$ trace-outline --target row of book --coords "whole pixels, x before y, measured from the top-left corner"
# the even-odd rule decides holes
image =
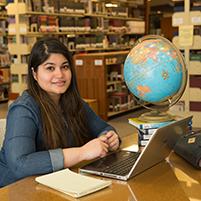
[[[146,122],[139,120],[139,118],[135,117],[137,118],[129,118],[128,120],[129,124],[133,125],[137,130],[138,132],[138,142],[139,146],[143,147],[146,146],[146,145],[151,137],[156,131],[159,128],[167,125],[173,122],[173,121],[155,122]],[[187,130],[191,131],[192,129],[192,121],[190,121],[187,126]]]

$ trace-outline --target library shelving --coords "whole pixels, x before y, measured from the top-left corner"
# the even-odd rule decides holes
[[[6,2],[5,0],[1,0],[0,3],[0,103],[7,101],[8,101],[8,95],[10,87],[10,57],[7,50],[7,18],[5,6],[6,6]]]
[[[92,53],[78,54],[74,55],[74,62],[76,70],[77,77],[79,90],[80,90],[81,96],[87,99],[93,99],[97,100],[98,106],[98,113],[102,118],[106,120],[112,116],[140,107],[136,103],[132,96],[127,89],[123,77],[123,64],[126,57],[129,51],[118,51],[116,52]]]
[[[180,41],[180,36],[176,36],[173,38],[173,42],[184,54],[186,64],[188,71],[188,79],[186,89],[182,97],[178,103],[172,108],[172,111],[177,113],[189,115],[193,115],[193,127],[200,127],[201,111],[201,54],[201,15],[200,6],[197,10],[195,5],[192,10],[192,5],[193,1],[185,0],[184,3],[183,9],[179,12],[174,13],[172,21],[173,26],[181,28],[183,27],[186,28],[188,33],[190,31],[187,29],[193,29],[192,43],[190,45],[186,44],[182,44]]]
[[[144,34],[145,30],[144,15],[144,0],[139,0],[134,2],[130,1],[113,1],[108,5],[108,1],[100,0],[101,1],[85,0],[80,1],[72,0],[46,0],[42,1],[34,0],[15,0],[9,2],[7,6],[7,13],[9,17],[8,34],[9,34],[8,47],[9,51],[12,56],[14,61],[11,65],[11,76],[12,80],[11,87],[10,99],[15,99],[26,87],[27,63],[31,48],[34,42],[39,38],[45,36],[53,36],[58,38],[65,44],[75,57],[79,57],[81,53],[87,57],[94,53],[110,53],[118,56],[118,51],[126,51],[130,49],[134,43],[135,40]],[[108,116],[108,102],[106,98],[102,106],[98,106],[98,113],[102,115],[106,119]],[[81,93],[85,99],[97,99],[93,96],[85,96]],[[99,84],[96,89],[97,91],[101,91],[103,86]],[[100,67],[105,70],[105,60]],[[111,109],[111,114],[115,110],[119,111],[120,105],[119,108]],[[108,87],[113,86],[108,81],[107,86]],[[82,69],[87,72],[87,65]],[[90,91],[93,86],[88,86],[88,91]],[[98,104],[103,98],[98,97]],[[105,89],[104,96],[108,95]],[[112,102],[109,107],[112,108]],[[117,81],[115,85],[117,87]]]
[[[12,3],[9,3],[7,7],[8,9],[8,14],[14,17],[10,19],[8,30],[9,30],[9,35],[14,35],[19,34],[25,37],[40,37],[51,34],[61,38],[67,45],[71,51],[88,51],[101,50],[116,48],[117,49],[129,49],[130,43],[132,44],[136,37],[140,34],[144,34],[145,30],[145,26],[142,11],[144,11],[143,5],[143,1],[136,1],[136,3],[125,3],[128,1],[117,1],[110,6],[118,6],[116,7],[108,7],[108,3],[101,1],[65,1],[42,1],[26,0],[24,1],[16,0]],[[140,7],[136,13],[136,6]],[[138,13],[138,15],[134,14]]]

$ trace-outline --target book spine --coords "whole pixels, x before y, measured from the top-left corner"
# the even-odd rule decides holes
[[[139,146],[146,146],[149,140],[142,140],[139,142]]]
[[[149,140],[151,138],[152,134],[150,134],[144,135],[146,134],[142,135],[143,140]]]
[[[140,130],[138,130],[138,142],[139,146],[145,146],[148,142],[152,135],[153,134],[145,134]]]
[[[141,129],[139,130],[143,133],[142,134],[148,135],[147,134],[149,135],[154,133],[157,129],[149,128],[151,129]]]
[[[141,130],[138,130],[138,135],[140,135],[144,140],[145,138],[148,139],[152,136],[153,132],[152,134],[142,132]]]

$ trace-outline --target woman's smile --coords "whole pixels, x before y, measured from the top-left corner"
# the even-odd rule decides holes
[[[53,81],[52,84],[55,85],[59,87],[63,87],[65,85],[66,81],[62,80],[58,80],[60,81]]]

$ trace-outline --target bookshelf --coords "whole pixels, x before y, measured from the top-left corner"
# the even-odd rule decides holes
[[[6,6],[6,2],[5,0],[1,0],[0,3],[0,103],[7,101],[8,101],[8,95],[10,87],[10,57],[7,50],[7,16],[5,6]]]
[[[128,49],[138,35],[144,35],[145,30],[143,1],[138,0],[136,3],[129,3],[126,1],[114,1],[113,5],[118,7],[107,7],[107,1],[72,1],[74,0],[69,1],[65,0],[61,1],[45,1],[23,0],[25,1],[15,0],[14,2],[8,4],[8,14],[14,17],[13,23],[10,23],[8,28],[9,32],[9,35],[15,35],[19,33],[21,36],[32,37],[41,37],[45,35],[53,35],[58,37],[69,47],[67,48],[74,52],[87,51],[102,51],[114,49]],[[103,42],[106,37],[108,41],[108,45],[104,46]],[[136,8],[138,11],[138,15],[135,14]],[[18,25],[20,29],[16,29]]]
[[[93,99],[97,100],[98,109],[98,113],[102,118],[106,120],[111,117],[118,114],[131,110],[135,109],[139,107],[136,103],[127,89],[124,82],[123,77],[123,64],[126,57],[129,51],[118,51],[116,52],[92,53],[78,54],[74,55],[74,63],[75,65],[79,89],[82,97],[86,99]]]
[[[181,44],[179,36],[175,36],[173,39],[173,43],[182,51],[184,52],[185,59],[188,70],[188,80],[186,89],[183,96],[177,104],[171,109],[175,112],[182,114],[189,114],[193,115],[193,127],[200,127],[201,111],[201,54],[201,12],[195,5],[192,10],[192,5],[193,1],[185,0],[184,3],[184,11],[182,10],[173,14],[172,25],[180,28],[185,26],[189,26],[189,25],[193,27],[193,31],[192,44],[188,45]]]
[[[8,29],[9,40],[8,41],[8,50],[10,54],[12,57],[12,61],[13,61],[10,67],[11,79],[11,91],[9,99],[14,99],[19,95],[26,89],[26,85],[27,63],[27,55],[29,55],[31,48],[31,44],[33,44],[36,39],[37,38],[23,38],[23,34],[25,34],[27,30],[27,24],[26,24],[24,19],[21,19],[21,17],[24,13],[24,10],[26,7],[25,3],[23,3],[17,0],[16,0],[12,3],[7,4],[7,15],[9,16],[8,21],[9,22]]]
[[[27,63],[31,48],[34,42],[39,38],[45,36],[53,36],[59,38],[68,48],[75,55],[82,53],[90,54],[96,52],[112,52],[125,51],[130,49],[136,39],[143,35],[145,31],[144,18],[144,0],[139,0],[135,2],[125,1],[113,1],[112,3],[116,7],[107,7],[108,1],[101,0],[96,1],[90,0],[85,1],[69,0],[45,0],[41,1],[35,0],[15,0],[7,4],[7,13],[9,17],[9,23],[8,30],[9,38],[8,49],[13,58],[13,62],[11,65],[11,78],[12,78],[10,99],[15,99],[17,95],[21,93],[26,87]],[[87,96],[83,98],[93,99],[95,97],[89,97]]]

